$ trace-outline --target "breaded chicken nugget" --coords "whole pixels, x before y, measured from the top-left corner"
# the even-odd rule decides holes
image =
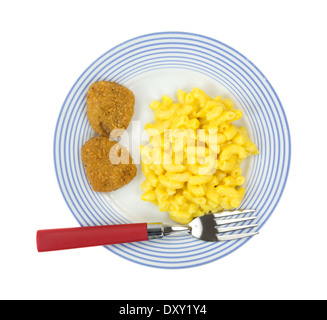
[[[119,137],[128,126],[134,113],[135,96],[134,96],[133,92],[118,83],[106,81],[100,81],[92,84],[87,93],[87,114],[91,127],[99,134],[105,136],[109,136],[114,129],[120,129],[119,131],[115,130],[113,133],[112,137]]]
[[[83,146],[81,150],[81,154],[87,177],[94,191],[103,192],[108,192],[116,190],[127,184],[136,176],[137,170],[127,149],[114,141],[110,141],[108,137],[99,136],[101,137],[94,137],[88,140]]]

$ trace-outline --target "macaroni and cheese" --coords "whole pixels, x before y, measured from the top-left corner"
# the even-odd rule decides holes
[[[243,159],[259,153],[257,147],[250,139],[245,128],[236,126],[232,123],[242,117],[242,111],[234,109],[232,100],[218,96],[212,99],[202,89],[195,88],[189,93],[179,90],[177,94],[178,102],[174,103],[173,99],[164,94],[161,102],[156,100],[149,105],[154,112],[155,121],[144,126],[150,137],[149,145],[140,147],[142,158],[142,169],[146,179],[140,187],[144,192],[141,199],[145,201],[149,201],[158,206],[160,211],[168,211],[171,219],[182,224],[187,224],[194,218],[205,214],[239,207],[246,191],[241,186],[244,182],[240,165]]]

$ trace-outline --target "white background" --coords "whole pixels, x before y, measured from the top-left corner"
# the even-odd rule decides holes
[[[180,1],[59,1],[0,1],[0,81],[1,135],[0,180],[1,186],[0,253],[0,299],[269,299],[327,299],[327,229],[326,112],[327,64],[326,33],[327,25],[323,1]],[[235,252],[220,260],[200,267],[180,270],[164,270],[142,266],[123,259],[101,247],[37,254],[34,235],[38,229],[78,226],[59,190],[53,164],[53,140],[56,121],[64,99],[77,78],[89,64],[112,47],[135,36],[159,31],[182,31],[198,33],[214,38],[236,49],[256,64],[272,84],[283,104],[290,126],[292,142],[292,160],[288,182],[281,200],[274,213],[259,235]]]

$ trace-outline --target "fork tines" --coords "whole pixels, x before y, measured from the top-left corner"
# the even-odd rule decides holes
[[[226,227],[216,227],[217,233],[217,237],[218,241],[223,241],[234,240],[254,236],[260,232],[255,232],[235,234],[225,235],[219,235],[222,233],[229,232],[257,227],[259,224],[248,224],[250,225],[245,225]],[[221,220],[217,218],[222,218],[230,216],[252,213],[256,211],[252,209],[245,209],[243,210],[235,210],[227,212],[217,213],[213,214],[215,218],[215,221],[217,226],[229,224],[233,223],[237,223],[257,219],[257,217],[245,217],[229,219],[223,219]]]

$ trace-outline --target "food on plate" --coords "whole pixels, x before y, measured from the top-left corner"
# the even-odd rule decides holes
[[[87,177],[94,191],[103,192],[108,192],[116,190],[129,183],[136,175],[137,170],[127,149],[115,141],[111,141],[108,137],[98,136],[90,139],[84,144],[81,150],[81,154]]]
[[[87,93],[87,114],[91,127],[99,134],[104,136],[119,137],[128,126],[134,113],[135,96],[132,91],[117,83],[108,81],[98,81],[91,85]]]
[[[212,212],[218,212],[226,209],[228,210],[239,207],[246,191],[241,186],[245,180],[240,167],[243,159],[259,153],[255,144],[251,141],[245,128],[236,126],[233,122],[242,118],[242,111],[234,108],[232,100],[218,96],[213,99],[202,90],[194,87],[189,94],[181,90],[177,92],[178,103],[174,103],[173,99],[164,94],[161,102],[153,101],[149,107],[154,110],[154,123],[145,124],[145,129],[150,137],[150,145],[140,147],[142,158],[142,169],[146,178],[140,187],[144,192],[140,199],[149,201],[158,206],[160,211],[168,211],[170,218],[179,223],[186,224],[196,217]]]

